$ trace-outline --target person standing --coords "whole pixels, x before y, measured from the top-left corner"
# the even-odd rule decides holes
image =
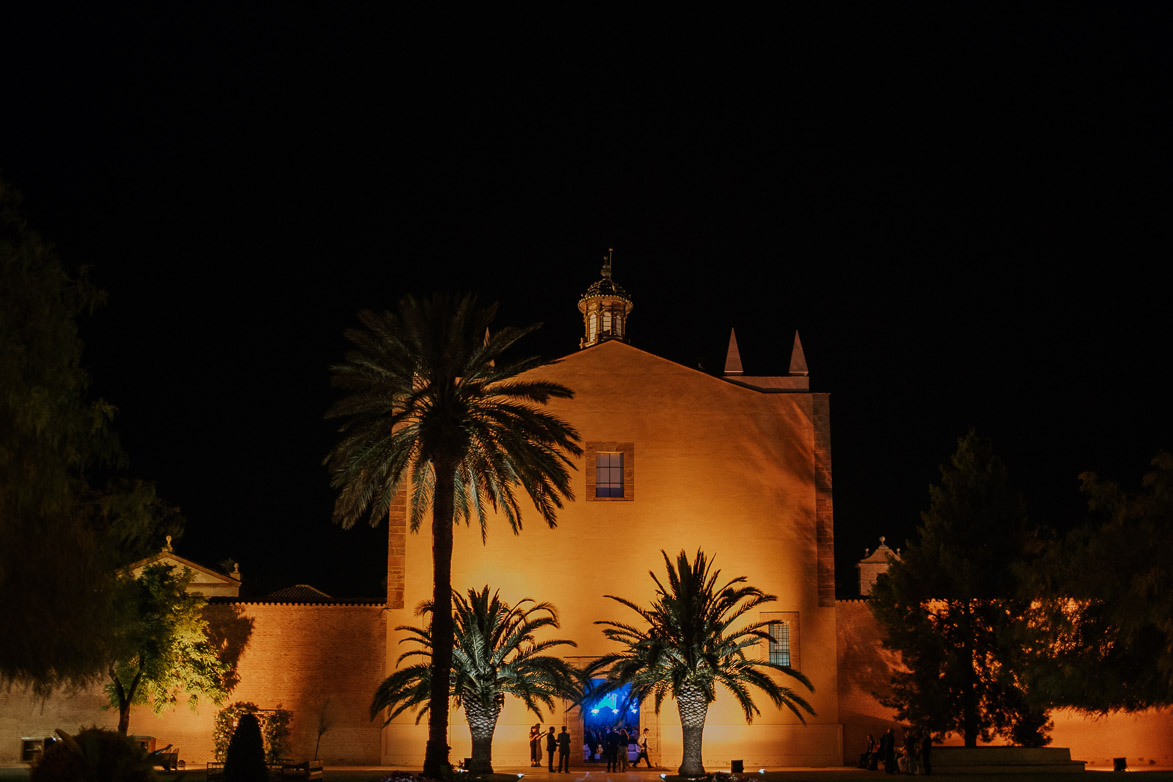
[[[569,772],[569,760],[570,754],[571,738],[566,726],[564,725],[558,737],[557,741],[559,753],[558,772]]]
[[[541,733],[540,723],[534,725],[530,728],[529,735],[530,755],[531,767],[540,767],[540,749]]]
[[[546,736],[546,748],[548,756],[548,772],[554,772],[554,757],[557,746],[557,740],[555,734],[555,728],[551,726]]]
[[[612,726],[604,738],[604,754],[606,758],[608,772],[614,772],[618,770],[619,735],[615,728]]]
[[[650,762],[648,745],[649,739],[649,728],[644,728],[641,739],[639,743],[639,754],[634,763],[634,767],[638,768],[640,760],[645,761],[647,768],[653,768]]]
[[[923,775],[931,775],[931,767],[930,756],[932,745],[932,740],[930,732],[927,728],[923,730],[921,741],[921,767]]]
[[[619,730],[619,750],[620,756],[619,771],[626,772],[629,764],[629,755],[631,740],[630,735],[625,726]]]
[[[880,753],[884,766],[885,773],[890,774],[895,773],[896,769],[895,736],[893,728],[888,728],[880,740]]]

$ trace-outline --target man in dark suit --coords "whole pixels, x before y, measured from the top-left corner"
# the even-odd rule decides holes
[[[616,730],[613,726],[607,734],[604,740],[604,751],[607,761],[607,772],[613,772],[618,771],[618,756],[620,737]]]
[[[548,772],[555,772],[554,763],[554,757],[557,746],[557,740],[555,734],[555,728],[551,725],[546,737],[546,748],[548,756]]]
[[[559,753],[558,772],[569,772],[569,760],[570,754],[571,738],[566,726],[563,726],[561,732],[558,736],[557,741]]]

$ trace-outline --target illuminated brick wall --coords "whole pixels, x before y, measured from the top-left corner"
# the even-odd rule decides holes
[[[241,682],[230,695],[230,701],[252,701],[262,708],[282,707],[293,711],[292,736],[293,756],[312,759],[320,714],[324,707],[331,726],[322,736],[318,757],[326,763],[378,763],[380,748],[380,724],[369,721],[368,710],[372,695],[385,676],[385,612],[382,604],[352,605],[308,605],[235,603],[210,607],[209,611],[217,627],[243,627],[251,621],[251,634],[237,666]]]
[[[213,627],[239,654],[238,683],[225,702],[250,701],[264,709],[281,706],[293,712],[291,753],[296,759],[313,758],[319,717],[328,699],[327,716],[332,724],[322,736],[318,757],[328,764],[375,764],[380,756],[380,724],[367,719],[371,696],[385,675],[385,612],[382,604],[324,605],[222,603],[209,606],[206,612]],[[0,690],[0,763],[20,761],[21,736],[50,736],[57,727],[74,733],[82,726],[116,727],[118,713],[101,709],[106,698],[99,687],[78,693],[55,695],[44,703],[25,694]],[[135,707],[131,716],[131,734],[157,737],[157,746],[174,745],[186,763],[199,765],[213,759],[212,726],[218,707],[206,702],[193,712],[184,705],[158,716],[147,707]]]

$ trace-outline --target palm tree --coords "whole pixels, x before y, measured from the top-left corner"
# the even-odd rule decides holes
[[[556,383],[518,377],[541,363],[534,358],[505,362],[502,354],[538,326],[487,331],[497,307],[478,308],[475,297],[437,294],[430,300],[403,299],[395,312],[359,313],[365,329],[349,329],[345,335],[352,345],[343,362],[332,367],[332,383],[346,393],[327,413],[327,418],[341,418],[340,439],[323,462],[331,474],[331,486],[339,490],[332,519],[347,529],[365,515],[373,526],[387,517],[393,497],[410,481],[410,527],[417,532],[429,506],[432,512],[434,585],[432,602],[434,609],[432,677],[447,681],[452,662],[451,563],[454,520],[477,518],[485,536],[487,509],[502,511],[516,534],[521,529],[521,513],[514,487],[521,486],[549,526],[556,526],[556,512],[572,495],[568,468],[574,467],[570,457],[582,454],[576,430],[564,421],[540,408],[552,398],[571,398],[572,391]],[[437,687],[432,694],[424,773],[439,780],[448,766],[448,690]]]
[[[735,696],[749,721],[760,712],[750,696],[748,687],[755,687],[766,693],[776,707],[786,706],[805,723],[803,711],[813,715],[813,708],[797,693],[778,684],[768,671],[778,671],[795,679],[813,692],[813,687],[804,675],[790,667],[747,656],[747,650],[770,638],[764,621],[734,628],[746,613],[777,598],[747,585],[745,577],[737,577],[718,587],[719,572],[699,549],[691,564],[683,549],[674,564],[662,550],[667,572],[667,588],[654,573],[650,574],[657,587],[657,596],[650,608],[643,608],[621,597],[606,596],[636,611],[647,625],[647,629],[612,621],[598,621],[607,637],[625,645],[625,650],[599,658],[588,670],[588,675],[601,671],[606,678],[590,695],[602,694],[630,684],[630,700],[653,697],[657,714],[666,695],[671,694],[676,700],[683,731],[683,761],[678,773],[687,778],[704,776],[701,748],[707,711],[716,696],[716,684],[721,684]]]
[[[467,598],[453,593],[455,640],[450,688],[452,695],[464,709],[472,740],[472,773],[492,773],[491,751],[493,734],[506,695],[516,696],[541,719],[540,703],[552,711],[555,697],[577,698],[579,678],[573,668],[560,658],[542,653],[558,645],[577,645],[567,640],[535,640],[534,633],[544,627],[559,627],[555,607],[526,598],[511,608],[486,586],[482,591],[469,590]],[[389,709],[385,722],[412,708],[420,707],[417,722],[429,709],[433,678],[430,664],[420,663],[399,668],[378,687],[371,706],[372,720],[382,709]],[[399,657],[397,665],[412,657],[430,657],[433,647],[431,626],[422,628],[398,627],[411,634],[402,641],[419,645]],[[421,605],[418,615],[434,615],[431,603]]]

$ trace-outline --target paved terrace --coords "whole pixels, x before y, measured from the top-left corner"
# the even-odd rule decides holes
[[[484,778],[486,782],[507,782],[523,774],[526,782],[661,782],[661,775],[669,772],[659,769],[609,773],[602,769],[576,770],[566,773],[552,773],[542,769],[501,767],[492,777]],[[740,776],[748,782],[862,782],[900,779],[907,775],[893,775],[850,768],[789,768],[768,771],[763,774],[752,773]],[[326,767],[325,782],[375,782],[393,773],[395,768],[367,766],[363,767]],[[1102,774],[1115,775],[1108,769],[1090,769],[1083,773],[1017,774],[1010,777],[1015,782],[1096,782]],[[1128,771],[1128,779],[1134,782],[1173,782],[1173,769]],[[193,768],[185,772],[158,774],[160,782],[205,782],[204,768]],[[28,766],[0,767],[0,780],[7,782],[26,782],[29,778]],[[993,782],[997,777],[990,775],[933,775],[932,779],[942,782]],[[669,774],[668,782],[680,779]],[[710,773],[725,770],[709,768]]]

